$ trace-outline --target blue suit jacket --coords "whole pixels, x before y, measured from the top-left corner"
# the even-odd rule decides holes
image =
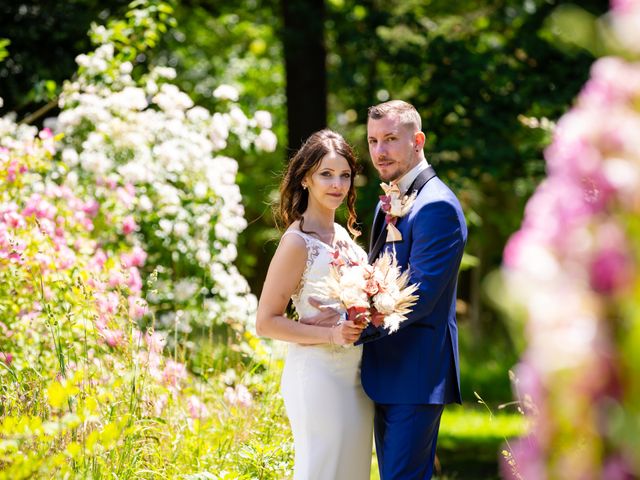
[[[371,399],[381,404],[439,404],[461,402],[456,315],[456,293],[458,272],[467,236],[467,228],[459,201],[448,187],[434,175],[421,189],[409,213],[398,220],[396,226],[402,235],[402,241],[384,244],[381,249],[394,251],[399,265],[404,269],[409,268],[411,283],[419,283],[419,300],[398,331],[390,335],[381,327],[368,326],[357,343],[364,343],[361,376],[364,389]],[[370,252],[370,262],[380,253],[374,250]]]

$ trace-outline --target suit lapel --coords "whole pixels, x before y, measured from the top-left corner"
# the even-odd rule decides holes
[[[378,255],[386,241],[386,229],[383,223],[385,215],[379,207],[374,220],[374,224],[372,230],[372,235],[370,243],[370,249],[368,259],[369,263],[372,263]],[[427,182],[436,176],[435,170],[430,166],[418,175],[407,191],[407,195],[411,195],[414,192],[419,192]],[[376,232],[378,233],[376,238],[375,236]]]
[[[369,244],[369,251],[371,251],[377,240],[380,235],[380,231],[384,229],[384,223],[385,215],[381,207],[381,203],[378,203],[374,217],[374,220],[371,232]]]

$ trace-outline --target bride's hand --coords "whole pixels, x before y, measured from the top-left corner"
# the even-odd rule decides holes
[[[340,318],[339,313],[333,308],[323,305],[320,301],[312,297],[308,299],[309,304],[316,308],[319,312],[318,314],[308,317],[301,318],[300,322],[304,324],[328,327],[336,325]]]
[[[346,321],[338,325],[331,327],[329,335],[330,335],[330,343],[338,345],[349,345],[354,343],[359,338],[361,333],[365,326],[362,324],[356,324],[351,321]]]

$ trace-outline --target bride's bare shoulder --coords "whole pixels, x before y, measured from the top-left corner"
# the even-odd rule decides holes
[[[288,227],[286,231],[282,234],[278,248],[278,250],[294,251],[306,252],[306,245],[305,234],[300,231],[298,224],[294,223]]]

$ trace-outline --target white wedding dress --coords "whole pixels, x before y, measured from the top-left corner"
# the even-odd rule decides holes
[[[295,451],[294,480],[369,480],[372,451],[373,404],[363,391],[360,378],[360,369],[362,346],[303,345],[289,344],[288,351],[281,381],[281,391],[293,433]],[[289,230],[284,234],[296,234],[304,239],[307,247],[307,264],[298,288],[292,297],[293,303],[300,318],[317,314],[317,310],[309,304],[308,298],[319,295],[313,284],[329,274],[329,265],[334,248],[312,236],[296,230]],[[336,239],[344,242],[366,262],[366,253],[353,242],[344,228],[335,224]]]

